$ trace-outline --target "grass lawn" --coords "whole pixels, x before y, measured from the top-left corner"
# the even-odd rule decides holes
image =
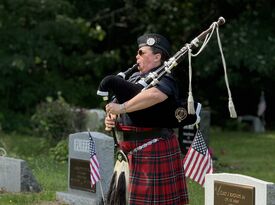
[[[8,157],[19,158],[27,161],[28,165],[32,170],[37,180],[40,184],[43,190],[39,193],[18,193],[14,194],[10,193],[0,193],[0,205],[32,205],[45,204],[43,205],[52,204],[57,204],[59,203],[54,203],[56,195],[56,191],[67,191],[67,164],[58,163],[51,159],[48,155],[48,150],[49,146],[46,140],[38,137],[22,136],[17,134],[7,135],[0,133],[0,147],[4,146],[7,151]]]
[[[209,143],[214,152],[214,156],[218,159],[214,163],[214,168],[216,173],[234,173],[246,175],[257,178],[262,180],[271,182],[275,183],[275,162],[274,164],[275,151],[274,147],[275,143],[275,132],[268,132],[263,134],[259,134],[247,132],[225,132],[217,130],[211,130],[209,139]],[[197,184],[193,182],[189,181],[188,183],[190,199],[190,205],[204,205],[204,190]]]
[[[211,130],[209,138],[210,146],[214,150],[214,155],[217,159],[214,164],[215,170],[217,172],[237,173],[255,177],[267,181],[275,182],[275,165],[274,161],[275,151],[273,147],[275,143],[275,132],[270,132],[263,134],[257,134],[245,132],[225,132],[218,130]],[[61,164],[53,161],[47,154],[48,146],[46,140],[37,137],[23,136],[16,134],[7,135],[0,132],[0,147],[5,146],[9,157],[19,158],[27,161],[35,176],[44,190],[40,193],[21,193],[17,194],[9,193],[0,193],[0,205],[51,205],[62,204],[55,201],[56,191],[67,191],[67,164]],[[191,205],[204,205],[204,189],[195,182],[188,180],[188,186]]]

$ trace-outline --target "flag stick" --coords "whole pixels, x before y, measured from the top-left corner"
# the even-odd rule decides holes
[[[105,199],[103,190],[101,180],[100,179],[98,180],[101,192],[102,193],[103,205],[105,205]],[[90,130],[88,127],[88,133],[91,138],[90,132]],[[99,170],[98,169],[98,171],[99,171]]]
[[[103,190],[101,180],[99,180],[99,183],[102,195],[103,201],[103,205],[105,205],[105,199]]]

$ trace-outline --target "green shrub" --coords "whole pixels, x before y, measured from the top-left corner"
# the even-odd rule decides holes
[[[37,106],[35,114],[33,115],[31,119],[34,130],[38,136],[47,137],[53,142],[56,143],[63,139],[67,138],[69,134],[74,131],[74,114],[73,110],[69,104],[62,98],[59,92],[58,97],[55,101],[51,97],[47,97],[46,102],[42,102]]]
[[[66,163],[68,159],[68,140],[64,139],[64,140],[59,141],[55,147],[51,148],[50,149],[50,157],[56,161],[63,163]]]

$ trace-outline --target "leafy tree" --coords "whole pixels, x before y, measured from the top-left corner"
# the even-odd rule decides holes
[[[46,0],[42,1],[28,0],[0,0],[0,39],[1,43],[0,52],[0,97],[0,120],[4,128],[16,123],[12,122],[14,113],[28,114],[33,112],[35,106],[47,96],[55,96],[57,91],[61,91],[67,102],[78,106],[91,107],[99,106],[100,99],[96,95],[97,85],[105,75],[123,70],[135,62],[136,48],[136,37],[147,32],[157,32],[169,37],[175,52],[207,28],[222,15],[227,21],[220,29],[220,34],[226,59],[231,89],[238,114],[255,114],[261,90],[265,91],[268,105],[273,104],[275,100],[271,90],[274,85],[274,27],[273,28],[275,2],[271,0],[256,1],[252,0],[239,1],[235,0],[208,0],[204,1],[152,0],[139,1],[135,0],[81,0]],[[212,39],[204,52],[197,58],[193,59],[193,85],[194,97],[205,105],[211,107],[213,119],[213,123],[222,124],[224,119],[228,119],[227,104],[227,96],[224,82],[222,66],[216,40]],[[187,58],[173,71],[182,86],[183,95],[186,95],[188,81]],[[272,106],[268,106],[267,122],[274,120]]]
[[[97,24],[92,24],[88,21],[80,17],[75,15],[76,10],[72,4],[64,0],[48,0],[44,1],[26,0],[3,0],[0,4],[0,39],[1,43],[0,52],[1,59],[0,64],[0,95],[2,100],[0,102],[0,112],[4,115],[2,124],[3,128],[13,128],[18,125],[14,120],[14,113],[30,114],[34,111],[34,107],[48,96],[55,96],[57,91],[61,91],[68,101],[73,104],[77,104],[83,106],[96,106],[95,95],[97,87],[103,68],[110,67],[117,61],[118,51],[112,50],[97,53],[96,49],[99,44],[105,37],[105,31]]]
[[[274,1],[268,0],[257,1],[249,0],[244,1],[228,0],[221,1],[215,0],[210,0],[202,2],[197,0],[187,1],[181,1],[173,0],[169,1],[161,0],[132,1],[128,0],[122,4],[122,1],[113,1],[109,4],[105,2],[106,9],[99,12],[101,15],[95,17],[96,21],[101,24],[106,31],[105,48],[120,48],[121,60],[125,65],[135,61],[134,57],[136,50],[136,37],[146,32],[157,32],[169,37],[169,39],[172,43],[174,52],[178,51],[184,44],[189,42],[201,32],[209,27],[212,22],[217,20],[222,15],[227,21],[220,29],[220,35],[223,45],[234,102],[239,115],[248,114],[256,115],[261,90],[265,90],[268,106],[275,100],[270,89],[275,86],[273,77],[275,63],[274,58],[274,27],[271,26],[274,20]],[[197,58],[193,62],[193,82],[195,98],[200,101],[205,105],[211,107],[213,118],[213,123],[221,124],[228,118],[227,103],[227,94],[225,86],[223,70],[217,42],[214,37],[210,42],[205,51]],[[187,93],[188,76],[187,69],[187,59],[173,71],[181,82],[183,93]],[[275,112],[273,107],[269,106],[266,114],[267,122],[271,122],[274,118],[271,113]],[[116,7],[113,2],[119,2]],[[121,70],[121,66],[116,68]]]

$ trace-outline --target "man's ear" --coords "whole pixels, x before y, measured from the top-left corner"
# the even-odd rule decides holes
[[[161,60],[161,55],[162,54],[158,53],[154,55],[154,61],[156,62]]]

